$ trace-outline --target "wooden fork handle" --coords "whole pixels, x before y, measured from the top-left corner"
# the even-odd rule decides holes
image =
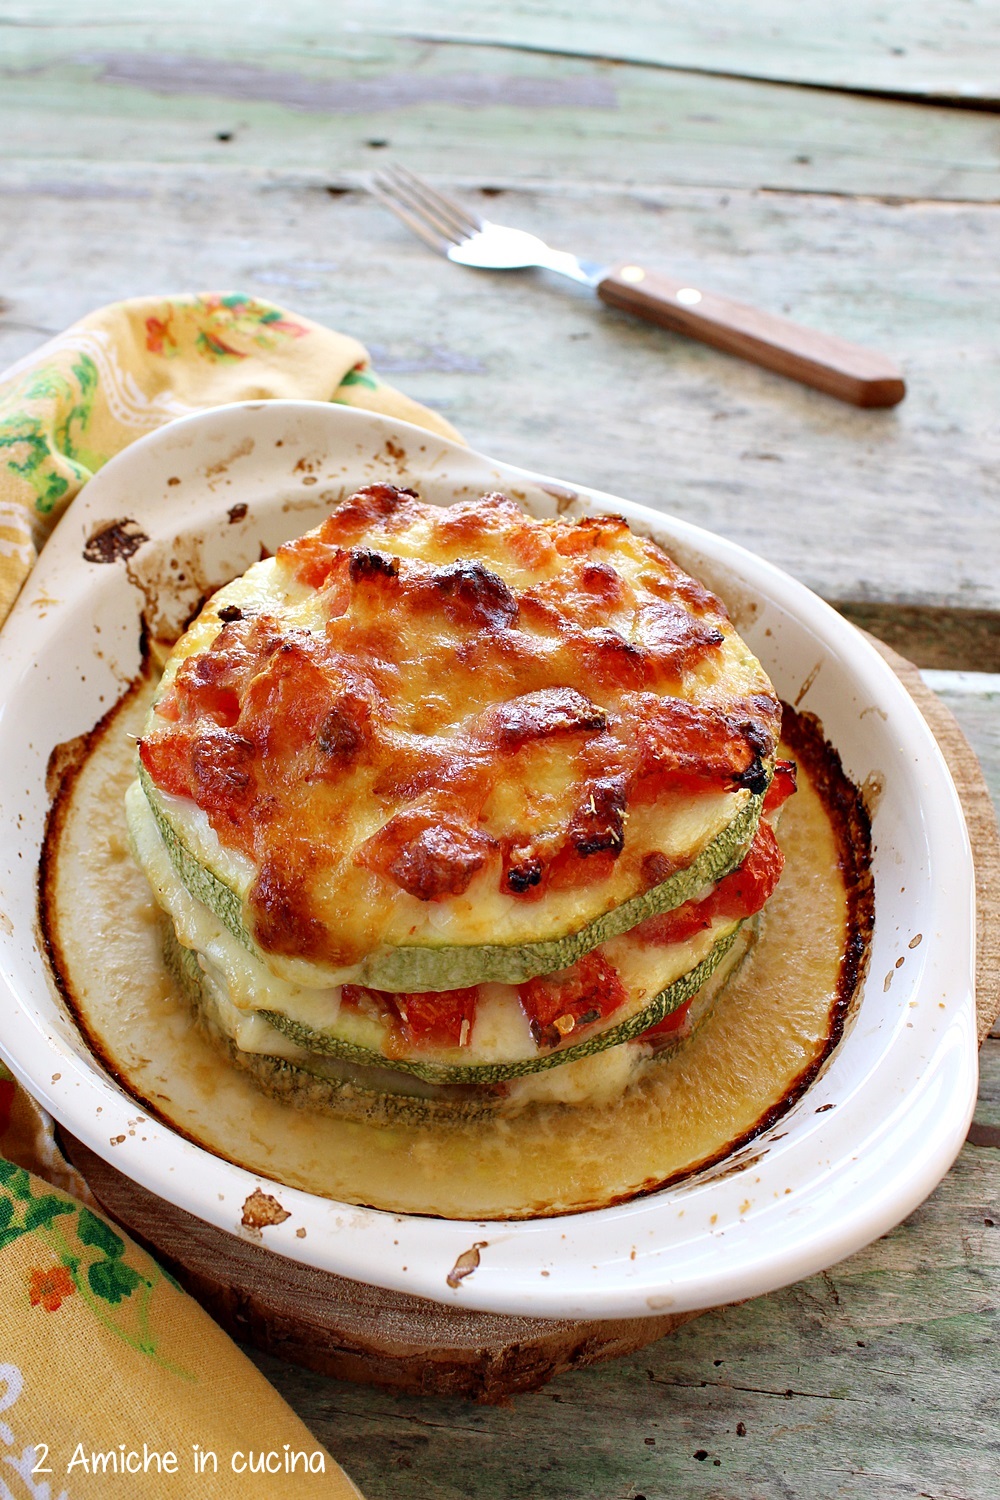
[[[635,264],[624,263],[613,268],[596,287],[604,302],[770,369],[850,403],[863,407],[890,407],[901,401],[907,391],[900,371],[886,356],[758,309]]]

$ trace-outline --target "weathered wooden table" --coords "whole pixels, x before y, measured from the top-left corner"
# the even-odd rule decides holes
[[[41,0],[0,2],[0,366],[94,306],[128,294],[228,286],[271,297],[363,339],[386,376],[449,416],[477,447],[523,465],[629,495],[727,533],[787,568],[919,664],[965,728],[1000,803],[1000,318],[1000,13],[990,0],[850,1],[838,7],[712,0],[687,8],[636,0],[624,10],[582,1],[508,4],[296,0],[250,11],[229,1],[109,0],[67,8]],[[710,1314],[633,1358],[567,1376],[504,1409],[392,1397],[258,1358],[259,1364],[370,1496],[631,1500],[673,1497],[924,1497],[983,1500],[1000,1495],[995,1322],[1000,1270],[1000,1034],[986,1042],[978,1120],[955,1167],[929,1201],[894,1233],[826,1274],[743,1306]],[[466,196],[471,204],[597,259],[628,255],[893,354],[905,368],[910,394],[894,411],[864,413],[594,304],[587,295],[529,272],[494,279],[438,262],[362,191],[363,173],[392,155]]]

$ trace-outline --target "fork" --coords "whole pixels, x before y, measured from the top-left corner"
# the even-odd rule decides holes
[[[606,267],[553,248],[531,233],[482,219],[407,169],[394,165],[372,176],[368,189],[430,247],[457,264],[483,269],[545,268],[593,288],[604,302],[777,372],[860,407],[890,407],[902,400],[906,389],[900,370],[886,356],[688,283],[630,261]]]

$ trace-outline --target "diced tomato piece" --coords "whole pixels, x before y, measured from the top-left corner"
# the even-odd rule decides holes
[[[760,911],[775,889],[784,866],[784,857],[770,823],[762,819],[748,854],[740,867],[720,881],[710,899],[717,917],[744,918]]]
[[[716,787],[748,787],[753,791],[765,789],[756,783],[765,775],[760,755],[770,752],[769,729],[762,716],[759,721],[739,720],[717,708],[691,704],[679,699],[643,693],[626,695],[622,705],[632,719],[632,748],[640,793],[641,783],[650,778],[658,787],[679,784],[678,778],[688,777]]]
[[[342,1003],[354,1010],[373,1010],[390,1024],[390,1037],[386,1055],[399,1056],[410,1048],[458,1047],[468,1045],[474,1023],[478,989],[470,987],[448,991],[388,993],[349,984],[342,989]]]
[[[797,767],[795,762],[790,760],[776,760],[774,774],[764,800],[764,812],[771,812],[780,807],[797,789]]]
[[[191,760],[192,730],[186,727],[166,731],[138,740],[139,759],[156,787],[162,791],[174,795],[188,797],[193,796]]]
[[[563,973],[536,977],[519,987],[519,998],[522,1009],[527,1017],[537,1046],[555,1046],[567,1039],[575,1039],[579,1032],[616,1011],[626,1000],[626,991],[618,972],[599,951],[592,951]]]
[[[646,920],[634,930],[640,941],[655,947],[685,941],[699,931],[707,929],[716,918],[743,919],[760,911],[775,889],[782,871],[784,858],[770,823],[762,819],[751,847],[741,866],[723,878],[709,895],[699,902],[688,902],[672,911]]]
[[[409,894],[426,901],[464,892],[495,847],[492,838],[465,824],[459,817],[425,807],[403,808],[355,853],[355,863],[393,881]]]
[[[276,553],[279,563],[288,563],[299,581],[306,586],[318,589],[323,587],[332,574],[340,571],[345,559],[344,548],[324,537],[321,528],[305,534],[294,542],[282,544]]]
[[[240,705],[238,687],[242,662],[237,663],[229,654],[217,653],[213,650],[190,658],[182,663],[165,698],[166,703],[175,706],[178,716],[191,723],[206,716],[224,727],[231,727],[239,717]],[[162,713],[164,704],[158,709]]]
[[[673,910],[648,919],[635,929],[635,933],[640,942],[654,946],[665,946],[686,941],[700,931],[707,929],[712,924],[711,896],[700,902],[688,902]]]
[[[417,1046],[440,1047],[454,1047],[468,1044],[474,1022],[478,992],[476,986],[443,992],[423,992],[396,994],[391,997],[399,1018],[399,1029],[404,1040]]]

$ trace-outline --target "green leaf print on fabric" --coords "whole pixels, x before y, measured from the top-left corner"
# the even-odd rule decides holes
[[[24,1292],[31,1307],[52,1316],[70,1299],[80,1299],[106,1331],[181,1379],[192,1380],[198,1378],[162,1355],[150,1325],[150,1302],[157,1287],[163,1279],[178,1287],[150,1256],[132,1246],[101,1217],[60,1192],[35,1192],[29,1172],[0,1156],[0,1251],[25,1235],[35,1235],[47,1263],[29,1268]],[[129,1262],[133,1255],[139,1258],[141,1269]]]
[[[35,493],[35,507],[40,513],[47,514],[66,493],[69,487],[69,480],[49,467],[52,460],[51,437],[45,430],[40,420],[23,411],[7,419],[0,419],[0,459],[7,467],[28,481]],[[9,450],[9,456],[4,454],[4,450]]]
[[[34,1199],[26,1211],[24,1218],[25,1229],[33,1230],[39,1227],[49,1227],[56,1216],[72,1212],[74,1207],[73,1203],[52,1194]]]
[[[83,450],[82,440],[93,413],[98,383],[98,370],[90,356],[82,355],[71,367],[72,379],[58,370],[32,372],[8,397],[14,408],[7,416],[0,415],[0,462],[27,481],[34,491],[35,510],[47,516],[71,488],[84,484],[104,459]],[[27,407],[28,403],[41,400],[58,403],[51,428]]]
[[[113,1258],[122,1256],[125,1247],[124,1242],[109,1226],[86,1207],[81,1207],[79,1215],[77,1234],[82,1243],[95,1247],[103,1251],[105,1255]]]
[[[89,1284],[94,1293],[113,1305],[129,1295],[139,1286],[145,1283],[138,1273],[121,1260],[110,1259],[95,1262],[89,1266],[87,1274]]]
[[[367,369],[356,366],[344,375],[341,382],[341,386],[352,386],[359,385],[372,390],[378,389],[379,383],[376,377]]]

